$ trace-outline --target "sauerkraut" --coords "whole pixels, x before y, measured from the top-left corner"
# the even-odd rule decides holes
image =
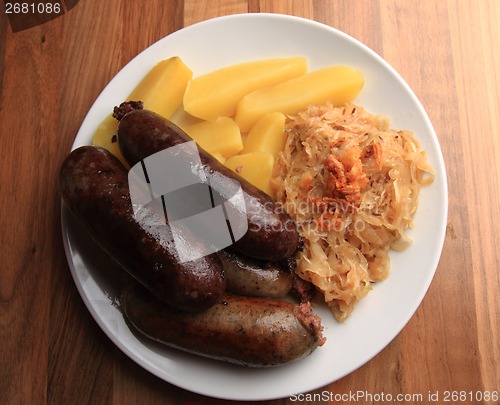
[[[287,120],[286,131],[288,136],[285,148],[277,160],[273,182],[277,192],[277,198],[295,221],[304,240],[304,250],[298,254],[297,272],[300,277],[313,283],[322,293],[337,320],[342,321],[350,314],[357,302],[368,294],[373,283],[385,279],[389,273],[389,249],[403,250],[411,241],[405,231],[412,226],[421,187],[432,182],[435,172],[427,161],[425,153],[411,132],[391,129],[389,119],[384,116],[370,114],[361,107],[350,104],[342,107],[312,106]]]

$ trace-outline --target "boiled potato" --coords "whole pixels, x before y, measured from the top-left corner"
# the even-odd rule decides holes
[[[230,158],[225,161],[226,166],[240,175],[252,184],[271,196],[275,194],[271,186],[271,181],[274,165],[274,158],[272,154],[268,152],[253,152],[230,157]]]
[[[224,158],[234,155],[243,149],[243,144],[239,128],[231,117],[220,117],[214,121],[206,121],[182,128],[187,134],[191,137],[204,149],[209,153],[216,156],[219,155]]]
[[[351,68],[343,66],[334,66],[321,69],[276,85],[255,91],[243,97],[238,104],[236,112],[235,119],[242,132],[247,132],[262,115],[269,112],[281,112],[285,114],[295,114],[313,104],[323,104],[330,100],[335,107],[351,101],[358,95],[364,83],[364,78],[360,72]]]
[[[257,121],[248,134],[245,140],[242,153],[247,153],[261,151],[270,153],[276,158],[278,153],[284,149],[287,137],[284,131],[286,118],[284,114],[280,112],[272,112],[264,115]]]
[[[93,145],[102,147],[106,149],[114,155],[119,158],[122,163],[127,167],[129,167],[119,148],[116,137],[117,132],[118,122],[112,115],[107,116],[99,126],[94,134],[92,143]]]
[[[307,60],[303,57],[294,57],[290,58],[278,58],[261,60],[232,65],[192,79],[187,88],[183,101],[185,111],[194,116],[206,120],[213,120],[220,116],[233,116],[236,110],[236,105],[241,98],[250,92],[279,83],[304,74],[307,70]]]
[[[168,118],[177,110],[182,103],[182,99],[188,82],[192,76],[192,72],[182,61],[179,57],[173,57],[162,61],[155,65],[141,81],[132,92],[126,100],[143,101],[145,109],[149,109]],[[97,146],[104,147],[116,156],[127,166],[126,162],[119,149],[116,137],[117,133],[118,121],[110,114],[99,126],[94,134],[92,143]]]
[[[226,158],[219,153],[214,153],[210,155],[213,157],[221,163],[224,163],[226,160]]]
[[[157,63],[148,73],[132,92],[127,100],[142,101],[144,104],[144,108],[155,112],[166,118],[170,118],[174,112],[178,109],[181,104],[188,83],[192,76],[192,72],[183,62],[179,57],[172,57]]]

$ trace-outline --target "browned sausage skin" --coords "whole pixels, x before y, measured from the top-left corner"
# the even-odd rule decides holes
[[[149,207],[143,208],[141,224],[137,221],[131,203],[127,171],[120,161],[105,149],[93,146],[83,146],[71,152],[63,162],[60,171],[59,182],[61,195],[68,208],[88,230],[93,238],[127,271],[159,298],[175,308],[191,311],[207,308],[219,300],[225,290],[225,281],[221,262],[215,254],[184,263],[180,263],[168,223]]]
[[[246,209],[246,216],[248,223],[248,230],[244,236],[232,245],[233,249],[247,256],[262,260],[279,261],[294,254],[299,245],[299,237],[295,224],[289,215],[270,197],[224,166],[205,151],[198,147],[204,172],[212,179],[211,184],[212,188],[223,197],[226,193],[225,184],[229,179],[238,181],[241,185],[243,192]],[[157,152],[193,140],[174,124],[153,112],[145,110],[134,110],[121,117],[118,129],[118,140],[121,152],[127,161],[132,166]]]
[[[259,260],[245,257],[228,249],[218,251],[218,255],[221,260],[227,281],[227,291],[235,294],[252,297],[283,298],[290,293],[292,286],[292,272],[281,267],[279,263]]]
[[[137,285],[130,285],[122,293],[121,305],[127,321],[137,330],[148,337],[172,347],[207,357],[253,367],[263,367],[278,366],[298,360],[312,353],[316,348],[324,343],[321,324],[318,317],[313,314],[309,304],[296,305],[289,302],[262,298],[251,298],[227,294],[218,302],[207,310],[195,313],[180,313],[172,309],[153,297]]]

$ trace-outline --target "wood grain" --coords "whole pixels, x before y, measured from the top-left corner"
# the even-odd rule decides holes
[[[456,8],[451,6],[449,19],[450,29],[454,34],[451,42],[454,58],[455,82],[457,93],[460,130],[470,134],[461,139],[463,165],[468,173],[463,178],[469,202],[466,206],[469,219],[472,268],[472,279],[475,296],[475,322],[477,326],[479,351],[481,355],[480,370],[484,386],[499,386],[500,332],[500,293],[499,258],[500,244],[497,236],[499,229],[497,218],[500,214],[500,136],[500,118],[498,112],[500,100],[498,65],[500,61],[499,49],[500,27],[496,24],[485,23],[493,16],[500,17],[500,4],[495,1],[485,2],[483,8],[466,8],[466,4],[461,4]],[[464,24],[465,15],[471,23]]]
[[[404,0],[304,0],[219,0],[213,1],[151,0],[147,2],[81,0],[65,15],[34,28],[13,33],[5,14],[0,10],[0,193],[3,202],[0,220],[0,403],[5,404],[139,404],[201,404],[236,403],[211,399],[182,390],[159,379],[139,367],[113,345],[89,314],[74,284],[65,259],[60,228],[60,203],[57,191],[57,172],[90,106],[111,78],[140,51],[172,32],[197,22],[222,15],[251,12],[283,13],[309,18],[342,30],[377,51],[403,76],[422,102],[436,130],[445,159],[449,191],[448,231],[440,264],[425,299],[404,329],[379,355],[353,373],[315,392],[347,393],[362,390],[370,393],[413,394],[451,390],[488,391],[500,389],[500,295],[500,239],[500,111],[500,24],[500,3],[496,0],[460,0],[411,2]],[[261,404],[293,404],[287,398]]]

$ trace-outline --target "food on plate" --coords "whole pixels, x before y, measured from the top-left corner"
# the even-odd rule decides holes
[[[177,109],[181,106],[183,97],[188,83],[192,76],[192,72],[183,62],[179,57],[171,57],[156,64],[147,74],[135,88],[126,100],[140,100],[147,109],[154,111],[166,118],[170,118]],[[98,127],[93,137],[92,145],[104,147],[116,156],[126,165],[125,160],[121,154],[116,141],[117,125],[116,119],[110,113],[102,122]]]
[[[275,193],[271,182],[276,158],[279,152],[283,150],[286,140],[286,135],[284,131],[286,116],[280,112],[272,112],[266,114],[259,119],[248,134],[244,142],[243,149],[239,154],[230,157],[225,161],[225,165],[230,168],[251,183],[271,196],[275,198]]]
[[[115,156],[126,166],[128,165],[121,153],[118,146],[116,134],[117,130],[117,122],[115,118],[110,114],[100,123],[95,133],[94,134],[92,144],[96,146],[102,147],[109,151]]]
[[[232,245],[234,249],[247,256],[259,259],[273,261],[281,260],[294,254],[299,245],[299,236],[295,225],[288,214],[283,211],[276,201],[226,167],[202,149],[198,148],[201,161],[201,167],[197,169],[197,175],[210,178],[210,185],[212,189],[226,200],[232,197],[227,195],[227,184],[237,182],[241,185],[246,212],[241,214],[247,219],[248,229],[244,236]],[[139,109],[127,113],[121,118],[118,128],[118,140],[121,152],[131,167],[153,154],[176,145],[191,141],[189,137],[178,127],[168,120],[150,111]]]
[[[303,57],[291,57],[289,58],[275,58],[246,62],[225,67],[197,77],[191,80],[185,93],[183,101],[185,111],[195,117],[210,121],[222,116],[233,116],[238,102],[243,96],[255,90],[276,84],[304,74],[307,69],[307,60]]]
[[[240,152],[243,148],[243,144],[241,134],[239,128],[231,117],[220,117],[213,121],[205,121],[182,128],[188,135],[196,141],[196,143],[213,156],[220,156],[225,159]]]
[[[146,109],[160,114],[177,124],[207,152],[255,186],[274,198],[275,194],[271,179],[277,155],[284,147],[286,136],[284,129],[286,114],[294,113],[311,103],[327,100],[337,103],[349,101],[355,97],[363,85],[363,77],[357,70],[343,66],[334,66],[307,73],[307,58],[295,57],[266,59],[236,64],[193,78],[191,71],[179,57],[172,57],[161,62],[153,67],[127,98],[128,102],[141,100]],[[99,126],[94,136],[93,144],[107,148],[128,167],[117,142],[117,121],[109,115]]]
[[[175,56],[160,62],[153,67],[132,92],[129,96],[127,100],[141,100],[145,108],[161,115],[166,118],[170,118],[181,105],[188,84],[192,77],[192,72],[190,68],[185,65],[181,58]]]
[[[139,213],[140,219],[136,218],[131,202],[127,169],[106,149],[94,146],[83,146],[71,152],[62,163],[59,178],[60,193],[68,208],[84,226],[95,240],[130,274],[147,287],[150,292],[173,307],[185,311],[201,310],[210,306],[219,300],[225,290],[225,280],[221,262],[216,254],[208,255],[192,261],[181,262],[172,239],[172,233],[165,216],[160,216],[150,206],[145,206]],[[189,249],[198,249],[194,243]]]
[[[288,139],[284,150],[278,159],[276,176],[277,196],[296,223],[305,243],[304,251],[298,252],[298,275],[310,281],[322,292],[336,319],[342,321],[350,314],[356,303],[370,292],[372,283],[386,278],[389,273],[388,249],[403,249],[410,241],[405,231],[413,226],[413,216],[417,207],[420,188],[431,183],[434,173],[412,132],[391,129],[388,117],[370,114],[361,107],[350,104],[339,107],[329,105],[312,106],[290,118],[286,128]]]
[[[271,180],[274,166],[274,158],[272,154],[268,152],[252,152],[248,153],[235,155],[227,159],[224,164],[229,168],[253,185],[274,198],[274,191],[271,184]]]
[[[284,131],[285,127],[286,116],[280,112],[270,112],[262,116],[251,129],[246,137],[242,153],[261,152],[266,152],[271,153],[274,158],[283,150],[286,142],[286,135]]]
[[[267,262],[249,258],[227,249],[217,252],[220,259],[221,259],[226,278],[227,287],[227,291],[238,295],[256,297],[279,298],[283,298],[290,293],[292,286],[292,274],[290,270],[275,262]]]
[[[195,313],[183,313],[172,309],[135,284],[127,287],[122,294],[121,305],[128,323],[145,336],[175,348],[207,357],[253,367],[267,367],[283,365],[298,360],[307,356],[324,343],[320,319],[312,311],[310,304],[295,304],[285,301],[261,298],[252,298],[227,294],[207,310]]]
[[[350,102],[356,98],[364,83],[363,75],[355,69],[345,66],[330,66],[306,74],[275,85],[251,92],[243,97],[238,103],[235,115],[235,120],[243,133],[249,131],[258,119],[268,112],[281,112],[285,114],[295,114],[310,105],[326,103],[328,101],[337,106]]]
[[[388,118],[372,114],[351,103],[365,84],[361,72],[346,66],[332,66],[307,73],[307,59],[300,57],[263,60],[234,65],[192,79],[192,72],[177,56],[158,63],[119,107],[101,123],[93,138],[95,146],[79,147],[68,156],[60,170],[60,190],[66,204],[104,249],[142,285],[133,282],[123,291],[121,305],[129,326],[147,337],[185,351],[220,360],[255,367],[279,366],[306,357],[324,343],[320,319],[313,313],[310,301],[319,290],[338,321],[343,321],[370,290],[372,283],[386,278],[389,272],[388,249],[403,249],[410,241],[405,232],[412,225],[420,188],[431,181],[434,173],[412,132],[391,130]],[[195,139],[200,162],[189,166],[200,183],[209,183],[212,205],[221,199],[227,202],[233,197],[229,184],[241,185],[248,231],[226,249],[188,262],[180,259],[164,206],[159,203],[145,204],[136,216],[126,167],[145,166],[144,159],[175,146],[186,144]],[[160,200],[144,171],[149,190],[139,190],[148,202]],[[186,233],[186,250],[203,250],[200,240]],[[182,129],[171,121],[176,109],[190,119]],[[293,296],[300,304],[289,302]]]

